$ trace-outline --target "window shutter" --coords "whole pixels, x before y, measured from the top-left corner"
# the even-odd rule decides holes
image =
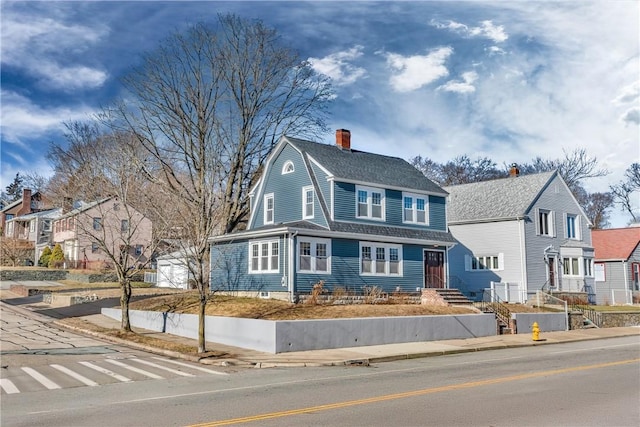
[[[471,269],[471,257],[469,255],[465,255],[465,271],[470,271]]]
[[[539,208],[536,208],[534,211],[534,220],[536,232],[536,235],[540,235],[540,215]]]
[[[549,212],[550,224],[550,236],[552,237],[556,237],[556,213],[555,211],[551,211]]]
[[[576,226],[576,239],[581,241],[582,239],[581,219],[581,215],[576,215],[575,228]]]
[[[569,232],[568,215],[567,213],[563,213],[563,221],[564,237],[567,238],[569,237]]]
[[[498,270],[504,270],[504,253],[499,253],[498,256]]]

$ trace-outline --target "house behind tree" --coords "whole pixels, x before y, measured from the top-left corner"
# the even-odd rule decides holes
[[[284,136],[270,153],[258,183],[251,191],[251,211],[247,230],[211,238],[211,286],[214,290],[247,292],[267,296],[294,299],[301,293],[309,293],[317,283],[322,283],[326,291],[343,290],[360,293],[376,288],[386,292],[415,292],[427,287],[443,288],[448,286],[448,251],[455,243],[446,226],[446,192],[401,158],[379,155],[352,149],[350,131],[341,129],[336,132],[336,145],[328,145]]]

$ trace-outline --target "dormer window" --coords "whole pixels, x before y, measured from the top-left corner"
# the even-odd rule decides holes
[[[295,169],[292,161],[289,160],[284,163],[282,170],[282,174],[288,174],[294,172]]]
[[[385,217],[385,195],[384,190],[368,187],[356,186],[356,218],[364,218],[384,221]]]

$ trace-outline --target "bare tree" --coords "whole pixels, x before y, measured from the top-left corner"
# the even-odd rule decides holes
[[[610,225],[609,220],[610,215],[609,211],[613,205],[614,202],[612,193],[608,192],[596,192],[594,193],[587,193],[586,196],[582,198],[582,202],[581,204],[587,216],[593,225],[593,228],[598,229],[606,228]]]
[[[613,195],[613,200],[623,208],[631,217],[631,222],[637,223],[640,219],[639,205],[638,200],[638,192],[640,192],[640,163],[634,163],[629,166],[625,172],[625,179],[617,184],[610,187],[611,192]]]
[[[157,50],[146,55],[141,66],[130,73],[123,82],[131,94],[131,98],[105,113],[105,119],[118,129],[132,132],[153,158],[140,165],[148,177],[180,202],[181,210],[183,246],[194,258],[192,274],[200,295],[198,352],[205,352],[204,315],[211,289],[208,270],[210,249],[208,239],[214,234],[228,232],[244,227],[249,212],[248,193],[264,160],[282,134],[313,137],[325,130],[326,103],[332,98],[326,79],[313,73],[313,69],[292,51],[282,46],[275,30],[266,27],[259,21],[249,22],[232,15],[219,15],[216,29],[200,23],[184,33],[171,35]]]
[[[52,143],[47,156],[53,164],[55,173],[50,183],[59,185],[56,189],[58,197],[66,203],[70,200],[81,200],[88,202],[75,210],[74,222],[64,226],[76,228],[78,239],[78,253],[83,255],[84,260],[91,258],[93,253],[99,252],[116,274],[121,290],[122,330],[131,331],[129,316],[129,304],[132,292],[131,280],[149,265],[159,241],[152,233],[151,221],[145,213],[151,211],[157,204],[153,197],[157,193],[153,191],[141,171],[136,169],[137,159],[141,158],[142,152],[137,140],[125,133],[113,134],[106,132],[95,123],[83,123],[76,122],[67,124],[69,145]]]
[[[507,172],[498,169],[495,162],[486,157],[473,160],[468,155],[461,155],[445,163],[440,164],[428,158],[417,156],[408,161],[421,171],[428,178],[442,186],[456,185],[495,179],[507,176]]]
[[[605,176],[610,172],[605,169],[598,167],[598,160],[594,157],[589,157],[585,149],[581,148],[568,152],[563,149],[563,158],[559,159],[549,159],[545,160],[539,157],[533,159],[531,163],[526,163],[518,166],[522,174],[538,173],[557,170],[569,187],[573,191],[576,186],[580,185],[584,179]]]

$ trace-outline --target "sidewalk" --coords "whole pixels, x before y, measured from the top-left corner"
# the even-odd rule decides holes
[[[620,327],[616,328],[588,329],[541,333],[540,337],[541,341],[533,341],[530,334],[501,335],[468,339],[462,339],[356,347],[336,349],[316,350],[273,354],[208,342],[207,349],[222,351],[234,356],[230,358],[218,359],[198,358],[193,356],[168,354],[172,356],[182,357],[205,364],[224,365],[250,365],[258,368],[279,367],[362,365],[398,360],[438,356],[450,354],[553,344],[628,336],[637,336],[640,341],[640,327]],[[156,332],[133,328],[136,332],[157,338],[197,346],[197,340]],[[83,317],[87,321],[105,328],[119,328],[119,322],[100,314]],[[142,346],[145,350],[152,351],[160,350]],[[133,342],[128,345],[138,345]]]
[[[362,365],[397,360],[438,356],[449,354],[552,344],[628,336],[637,336],[640,341],[640,327],[627,327],[577,330],[540,333],[540,341],[533,341],[531,334],[503,335],[477,338],[408,343],[307,351],[274,354],[209,342],[205,343],[207,350],[213,350],[225,353],[229,355],[221,358],[201,358],[193,354],[185,354],[123,340],[74,326],[65,325],[65,318],[74,317],[106,329],[119,329],[121,322],[100,314],[85,314],[89,304],[76,305],[78,312],[73,315],[69,312],[69,307],[46,310],[47,316],[34,312],[34,305],[12,299],[10,304],[3,302],[3,307],[24,313],[28,313],[42,321],[51,322],[57,326],[116,343],[164,355],[212,365],[255,367],[259,368],[276,367],[331,366],[346,365]],[[161,340],[197,347],[197,340],[133,327],[135,332]]]

